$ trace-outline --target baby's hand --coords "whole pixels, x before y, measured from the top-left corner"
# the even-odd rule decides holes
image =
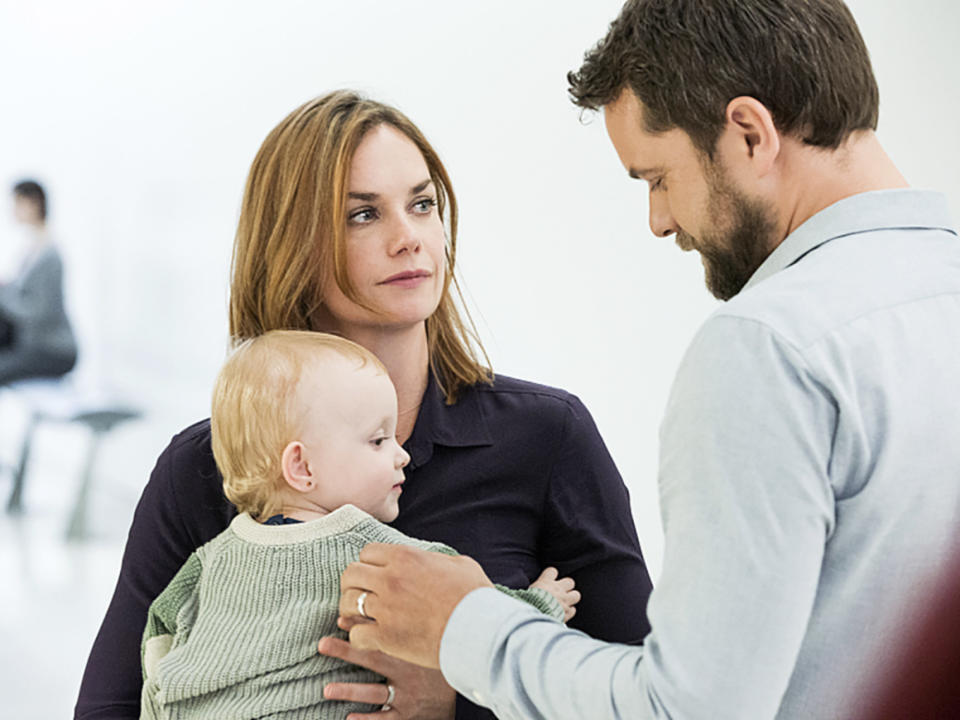
[[[556,568],[547,567],[535,581],[531,584],[529,588],[537,588],[547,591],[559,601],[564,611],[564,622],[568,622],[576,613],[575,606],[581,598],[580,592],[574,589],[575,583],[573,579],[569,577],[558,579],[558,572]]]

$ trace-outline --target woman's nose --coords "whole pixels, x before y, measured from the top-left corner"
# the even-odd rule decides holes
[[[415,252],[420,248],[420,242],[417,230],[410,218],[405,215],[400,215],[391,223],[390,230],[390,254],[395,255],[406,251]]]

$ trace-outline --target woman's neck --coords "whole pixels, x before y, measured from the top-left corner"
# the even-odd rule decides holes
[[[348,338],[372,351],[385,366],[396,389],[398,400],[398,414],[397,437],[401,444],[409,438],[414,428],[429,377],[429,356],[425,322],[411,327],[395,330],[360,331],[351,334]]]

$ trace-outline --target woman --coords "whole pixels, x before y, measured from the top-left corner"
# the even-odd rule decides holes
[[[475,558],[495,582],[526,588],[546,565],[574,578],[583,596],[572,625],[600,638],[639,643],[649,627],[634,611],[652,589],[631,518],[627,492],[586,409],[577,399],[562,391],[494,375],[477,359],[473,335],[459,315],[453,296],[457,217],[456,202],[444,166],[416,126],[394,109],[341,90],[297,108],[269,134],[252,165],[245,192],[234,251],[230,314],[231,335],[235,342],[278,328],[332,331],[366,346],[383,361],[398,391],[398,438],[411,456],[395,528],[411,535],[444,542]],[[208,420],[178,434],[158,460],[135,514],[116,591],[88,662],[77,707],[77,718],[136,717],[140,686],[139,641],[148,606],[192,551],[225,528],[235,512],[224,496],[211,453]],[[384,674],[393,688],[389,712],[357,716],[372,718],[452,718],[486,718],[492,715],[456,696],[439,675],[380,654],[353,650],[343,640],[322,639],[320,650]],[[384,684],[328,685],[326,697],[378,704],[388,701]]]

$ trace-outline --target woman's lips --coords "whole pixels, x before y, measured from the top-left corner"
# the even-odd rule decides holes
[[[409,288],[413,288],[418,286],[431,277],[431,273],[424,270],[418,270],[416,271],[406,271],[389,277],[380,283],[380,285],[388,285],[394,287]]]

